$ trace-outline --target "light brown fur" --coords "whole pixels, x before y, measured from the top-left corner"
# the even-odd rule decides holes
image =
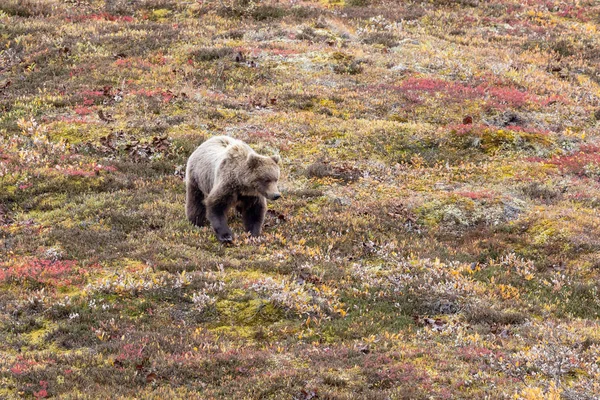
[[[209,221],[217,234],[218,239],[223,242],[230,242],[234,239],[226,220],[226,214],[231,206],[236,205],[244,220],[245,229],[255,236],[260,234],[266,211],[266,198],[274,200],[280,197],[277,183],[280,173],[278,165],[279,156],[260,156],[244,142],[225,136],[217,136],[206,141],[195,150],[188,160],[186,171],[186,213],[189,220],[197,226],[204,226]]]

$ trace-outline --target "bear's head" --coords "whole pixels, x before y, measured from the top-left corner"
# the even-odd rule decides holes
[[[244,180],[246,185],[270,200],[275,200],[280,199],[281,195],[277,186],[280,174],[280,170],[278,164],[281,158],[277,155],[269,156],[264,156],[253,153],[247,157],[247,172],[245,175]]]

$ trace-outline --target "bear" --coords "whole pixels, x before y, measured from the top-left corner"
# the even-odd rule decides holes
[[[206,226],[208,221],[213,228],[219,241],[223,243],[233,243],[233,234],[227,224],[227,212],[233,205],[241,213],[245,230],[253,236],[260,236],[267,209],[266,199],[276,200],[281,197],[278,187],[280,172],[278,155],[268,156],[259,155],[245,142],[226,136],[215,136],[202,143],[189,157],[186,168],[186,214],[189,221],[196,226]]]

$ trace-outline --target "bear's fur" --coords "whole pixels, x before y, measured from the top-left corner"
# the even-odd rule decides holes
[[[215,231],[220,242],[233,242],[233,235],[227,224],[226,213],[234,204],[242,215],[245,229],[253,236],[260,235],[267,210],[266,199],[275,200],[281,197],[277,185],[280,173],[279,166],[279,156],[261,156],[242,141],[225,136],[218,136],[211,138],[200,145],[188,159],[186,171],[186,212],[188,220],[197,226],[205,226],[209,221]]]

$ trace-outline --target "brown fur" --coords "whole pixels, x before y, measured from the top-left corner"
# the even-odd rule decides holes
[[[233,235],[227,224],[226,213],[234,205],[242,214],[245,229],[254,236],[260,235],[266,212],[266,199],[275,200],[280,197],[277,182],[279,178],[279,156],[260,156],[244,142],[225,136],[217,136],[206,141],[197,148],[188,160],[186,171],[186,213],[189,220],[197,226],[203,226],[210,222],[221,242],[229,242],[233,241]]]

